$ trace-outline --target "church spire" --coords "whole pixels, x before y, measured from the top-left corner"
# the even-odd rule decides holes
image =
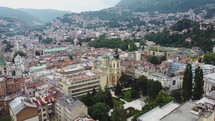
[[[115,59],[119,59],[119,57],[118,48],[115,49],[115,54],[113,55]]]

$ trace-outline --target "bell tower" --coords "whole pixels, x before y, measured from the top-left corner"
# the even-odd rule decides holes
[[[121,68],[119,56],[118,49],[115,49],[115,52],[113,56],[114,56],[114,59],[112,61],[112,70],[113,76],[112,85],[116,85],[119,80],[119,79],[121,76]]]

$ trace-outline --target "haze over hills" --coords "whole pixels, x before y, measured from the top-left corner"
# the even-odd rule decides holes
[[[33,16],[38,18],[44,22],[46,22],[44,23],[50,22],[57,17],[60,17],[64,15],[64,14],[71,13],[70,11],[63,11],[51,9],[24,9],[20,8],[22,9],[17,9],[19,10],[27,13],[33,15]]]
[[[32,15],[22,11],[15,9],[4,7],[0,7],[0,17],[7,17],[16,18],[24,22],[25,24],[30,26],[35,25],[40,25],[44,23],[39,19],[33,16]]]

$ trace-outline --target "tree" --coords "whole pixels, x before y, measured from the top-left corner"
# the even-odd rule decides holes
[[[136,99],[140,97],[140,85],[138,84],[138,80],[134,79],[136,80],[133,80],[131,88],[131,97],[132,99]]]
[[[184,73],[183,83],[182,84],[182,96],[184,101],[186,101],[190,99],[191,99],[192,95],[192,79],[193,81],[192,76],[192,68],[191,64],[187,64],[186,69]]]
[[[147,93],[148,97],[153,98],[153,99],[156,98],[156,97],[158,94],[161,89],[162,91],[162,86],[160,82],[159,81],[149,80],[147,82]]]
[[[40,52],[39,51],[35,51],[35,55],[38,56],[40,56]]]
[[[104,100],[106,104],[110,107],[113,107],[113,103],[112,96],[110,90],[109,91],[106,87],[105,92],[105,100]]]
[[[179,89],[178,89],[171,91],[171,94],[170,95],[174,98],[176,102],[181,103],[182,103],[183,99],[182,98],[181,88]]]
[[[73,56],[72,55],[69,55],[67,56],[71,59],[69,60],[74,60]]]
[[[109,119],[108,113],[110,109],[110,107],[104,103],[96,103],[96,104],[89,108],[89,114],[93,119],[101,121],[108,121]]]
[[[95,96],[96,92],[96,89],[94,87],[92,91],[92,96]]]
[[[120,84],[118,83],[120,82],[118,82],[115,88],[115,95],[117,96],[121,96],[122,94],[122,89]]]
[[[142,96],[146,96],[147,90],[147,78],[145,76],[141,76],[138,78],[138,82],[139,88],[141,92]]]
[[[111,121],[126,121],[126,110],[124,110],[123,106],[119,106],[121,107],[114,108],[112,113],[111,116]]]
[[[136,99],[140,97],[140,92],[138,90],[132,89],[131,90],[131,97],[132,99]]]
[[[149,62],[155,65],[158,64],[158,58],[155,56],[151,56],[146,60]]]
[[[53,41],[53,39],[48,37],[46,39],[42,40],[42,43],[47,44],[51,44]]]
[[[203,58],[204,62],[207,64],[211,64],[215,65],[215,54],[213,53],[206,53]]]
[[[120,84],[124,87],[131,87],[132,82],[132,78],[124,73],[123,72],[119,80]]]
[[[96,103],[101,102],[105,102],[105,92],[104,91],[100,89],[95,95],[94,97],[93,95],[93,101]]]
[[[201,99],[203,94],[204,94],[203,85],[204,87],[203,76],[203,72],[201,68],[199,67],[195,69],[194,85],[193,95],[193,99],[196,100],[197,100]]]
[[[170,102],[174,100],[174,98],[165,93],[162,89],[158,94],[155,101],[156,101],[156,102],[159,106],[163,106]]]

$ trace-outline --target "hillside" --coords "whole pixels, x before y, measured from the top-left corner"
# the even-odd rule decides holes
[[[169,12],[173,12],[186,11],[190,9],[194,9],[202,7],[208,4],[215,3],[215,0],[132,0],[132,3],[131,0],[123,0],[117,4],[116,7],[122,6],[126,6],[130,8],[131,10],[136,12],[149,11],[154,11]]]
[[[58,17],[60,17],[64,15],[64,14],[71,13],[70,11],[64,11],[49,9],[17,9],[19,10],[27,13],[33,15],[31,16],[35,16],[35,17],[40,19],[41,20],[46,23],[49,22],[50,22],[54,19]]]
[[[37,18],[25,12],[17,10],[18,9],[14,9],[5,7],[0,7],[0,17],[7,17],[16,18],[22,21],[26,24],[30,26],[35,25],[41,25],[43,22]]]

